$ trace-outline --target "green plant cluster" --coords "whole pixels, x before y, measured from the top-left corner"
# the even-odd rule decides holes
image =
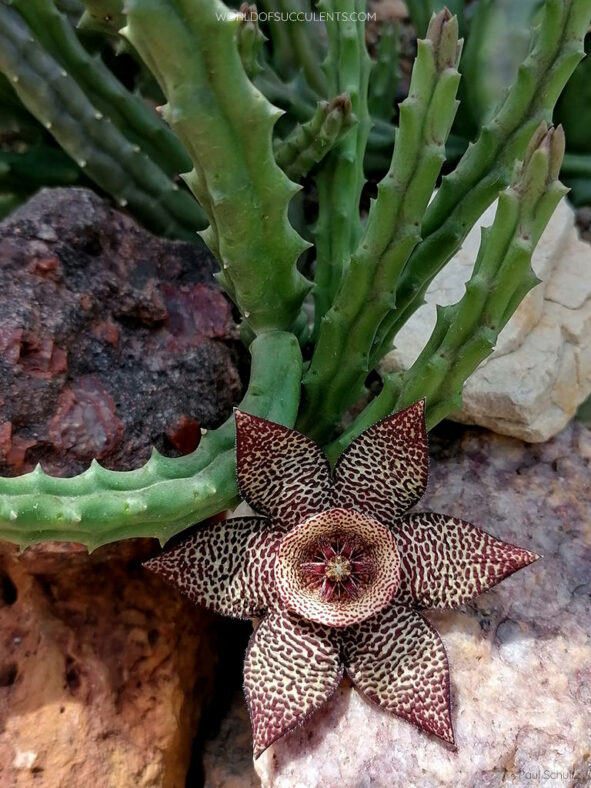
[[[270,12],[311,10],[307,0],[264,0],[262,8],[269,13],[265,43],[253,5],[232,10],[220,0],[86,0],[82,27],[98,29],[100,41],[122,41],[152,91],[163,95],[160,118],[139,94],[124,87],[98,54],[90,54],[73,28],[68,13],[50,0],[0,0],[0,101],[11,106],[16,129],[31,130],[33,143],[0,159],[2,192],[17,201],[31,157],[53,149],[51,169],[56,182],[92,181],[156,231],[180,238],[203,239],[219,262],[219,282],[240,310],[242,335],[252,354],[251,382],[241,409],[300,430],[324,445],[332,460],[371,423],[425,396],[429,428],[460,406],[463,382],[493,349],[499,333],[536,280],[529,264],[538,239],[565,190],[558,179],[566,145],[562,128],[550,125],[556,102],[583,55],[583,41],[591,16],[591,0],[549,0],[536,10],[536,26],[508,90],[491,106],[497,86],[489,85],[481,103],[472,107],[470,78],[461,86],[462,29],[469,29],[461,3],[459,18],[445,9],[414,23],[423,27],[407,97],[397,105],[399,45],[395,27],[386,25],[372,58],[367,50],[363,0],[321,0],[322,23],[276,22]],[[123,474],[104,470],[97,464],[75,479],[52,479],[39,470],[16,479],[0,479],[0,536],[24,545],[47,538],[77,540],[91,547],[130,536],[155,536],[164,541],[190,524],[230,507],[236,500],[233,420],[206,435],[194,455],[174,460],[155,455],[144,468]],[[364,406],[367,379],[422,301],[429,284],[454,255],[486,208],[498,199],[496,220],[483,235],[474,270],[460,302],[439,310],[436,327],[415,364],[405,373],[384,377],[380,394]],[[481,73],[482,69],[468,38],[466,72]],[[343,417],[355,406],[359,414],[339,436]],[[458,110],[464,96],[471,116]]]

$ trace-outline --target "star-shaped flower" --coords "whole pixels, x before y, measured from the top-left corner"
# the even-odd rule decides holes
[[[264,517],[243,517],[203,526],[184,541],[146,564],[195,602],[232,617],[263,617],[250,640],[245,663],[245,690],[253,727],[255,757],[314,712],[334,693],[345,670],[358,690],[384,709],[455,746],[450,710],[449,675],[446,653],[437,632],[419,611],[428,608],[452,608],[463,604],[538,558],[536,554],[503,542],[461,520],[437,513],[407,513],[423,494],[427,483],[428,449],[422,401],[370,427],[347,448],[332,471],[324,454],[314,442],[295,431],[236,410],[238,483],[242,497]]]

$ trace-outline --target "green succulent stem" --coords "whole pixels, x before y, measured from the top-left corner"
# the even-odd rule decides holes
[[[269,14],[269,19],[267,23],[268,30],[272,44],[272,57],[273,71],[280,77],[287,80],[293,75],[293,64],[295,60],[295,54],[293,48],[293,44],[288,26],[276,17],[281,11],[281,7],[280,0],[263,0],[258,3],[262,9]],[[275,103],[271,98],[271,103]]]
[[[357,121],[352,109],[351,100],[347,94],[342,94],[329,101],[319,102],[316,112],[310,121],[296,126],[289,135],[275,146],[275,157],[277,162],[291,180],[298,182],[307,174],[339,143]]]
[[[312,4],[307,0],[263,0],[261,6],[272,15],[268,21],[273,47],[274,60],[280,73],[287,77],[293,76],[295,71],[300,70],[311,89],[320,97],[327,97],[331,95],[327,88],[327,81],[321,67],[322,47],[316,26],[310,21],[304,18],[306,14],[311,16]],[[283,15],[283,19],[274,15]]]
[[[0,478],[0,537],[24,547],[35,542],[51,539],[79,542],[92,549],[108,542],[139,536],[157,538],[163,543],[183,529],[234,505],[238,497],[235,462],[235,425],[233,415],[219,429],[207,431],[195,452],[183,458],[167,458],[154,451],[148,463],[138,470],[123,472],[106,470],[95,461],[85,473],[73,478],[57,478],[46,475],[39,466],[33,472],[17,478]],[[252,364],[250,384],[240,407],[247,412],[290,427],[295,421],[299,401],[302,361],[297,339],[288,332],[271,332],[258,336],[251,345]]]
[[[280,112],[268,102],[249,80],[241,63],[235,35],[242,19],[218,0],[128,0],[126,7],[128,26],[122,33],[129,39],[158,80],[168,102],[163,112],[165,117],[188,151],[194,166],[186,181],[207,214],[210,224],[203,237],[221,265],[220,281],[255,332],[290,328],[297,318],[309,286],[295,264],[307,245],[290,225],[287,216],[288,203],[299,188],[288,179],[275,162],[272,145],[272,130]]]
[[[194,241],[196,230],[203,226],[201,211],[189,194],[181,189],[135,144],[129,141],[111,120],[94,106],[78,82],[43,45],[16,10],[0,1],[0,70],[7,77],[22,103],[43,125],[89,177],[123,206],[127,205],[144,224],[161,234]]]
[[[579,154],[573,153],[565,154],[562,171],[564,175],[570,177],[583,176],[591,179],[591,153],[586,154],[584,153]]]
[[[285,112],[293,122],[305,123],[309,121],[315,112],[320,96],[310,89],[308,85],[301,79],[297,77],[289,80],[283,80],[269,63],[262,63],[262,70],[253,80],[255,84],[271,103]]]
[[[446,7],[452,15],[456,15],[460,24],[460,30],[463,20],[463,15],[465,0],[407,0],[406,4],[410,15],[411,20],[416,32],[419,37],[423,36],[427,30],[432,16]]]
[[[77,25],[80,30],[98,33],[117,38],[119,29],[125,25],[125,15],[123,11],[123,0],[81,0],[85,9]]]
[[[419,49],[413,72],[409,95],[400,108],[400,127],[390,169],[378,187],[378,195],[371,207],[366,227],[360,242],[352,257],[332,306],[322,320],[313,357],[304,378],[303,410],[298,423],[300,429],[323,442],[329,438],[344,410],[356,401],[363,392],[373,337],[382,320],[391,312],[395,302],[396,283],[407,260],[420,239],[420,224],[444,159],[445,143],[457,108],[456,95],[459,79],[457,68],[461,47],[458,41],[456,19],[444,11],[432,19],[426,39],[419,42]]]
[[[262,69],[260,59],[263,45],[266,39],[258,24],[257,13],[256,6],[244,2],[240,7],[240,13],[242,16],[241,23],[237,31],[237,41],[241,62],[248,77],[252,80]]]
[[[316,27],[308,21],[301,21],[297,19],[287,23],[295,58],[295,63],[301,70],[310,88],[321,96],[331,95],[327,88],[327,81],[321,65],[322,55],[322,48]],[[279,0],[279,6],[283,12],[296,12],[300,14],[310,14],[312,10],[312,3],[307,0]]]
[[[82,23],[118,35],[133,46],[133,54],[150,73],[152,95],[166,95],[162,119],[80,43],[72,27],[77,17],[59,0],[0,0],[0,131],[11,150],[0,152],[0,214],[22,201],[39,183],[86,177],[131,210],[144,224],[162,234],[194,240],[198,228],[220,264],[219,281],[244,315],[240,333],[252,354],[251,379],[241,409],[299,430],[325,445],[332,463],[354,437],[385,416],[426,396],[428,428],[460,407],[464,381],[492,351],[502,329],[537,280],[531,268],[531,253],[565,189],[557,179],[565,148],[562,128],[547,130],[556,100],[583,53],[582,43],[591,15],[591,0],[545,0],[530,50],[500,107],[489,120],[489,101],[462,130],[480,128],[469,148],[449,134],[458,103],[459,21],[446,9],[430,17],[439,0],[408,1],[416,24],[428,32],[419,45],[408,97],[399,107],[399,128],[392,123],[397,80],[397,34],[393,27],[383,28],[372,79],[362,20],[366,0],[320,0],[326,14],[327,54],[317,25],[307,21],[270,19],[271,53],[265,54],[255,6],[242,5],[239,14],[219,0],[86,0]],[[91,548],[123,538],[152,536],[164,541],[190,525],[223,511],[237,501],[234,418],[206,434],[194,454],[171,460],[155,451],[145,467],[121,474],[94,464],[84,473],[71,479],[49,477],[40,468],[19,478],[0,479],[0,536],[24,546],[48,538],[79,542]],[[438,308],[436,324],[426,346],[409,369],[384,375],[382,389],[338,439],[331,443],[343,415],[364,395],[367,376],[391,346],[397,333],[423,302],[429,284],[456,252],[487,207],[499,198],[493,226],[484,230],[474,270],[458,303]],[[311,231],[297,182],[312,173],[318,196],[313,330],[307,295],[312,285],[297,267]],[[576,181],[589,175],[588,152],[583,138],[575,156],[567,157],[562,170]],[[309,13],[311,0],[262,0],[268,11]],[[382,176],[366,220],[359,212],[368,172]],[[440,181],[446,153],[460,163]],[[50,153],[49,134],[66,151]],[[181,171],[193,195],[174,182]],[[310,352],[304,368],[301,347]]]
[[[307,123],[315,113],[319,97],[300,78],[295,78],[289,81],[283,81],[267,63],[262,65],[262,71],[253,79],[256,85],[272,104],[284,110],[287,116],[295,123]],[[386,170],[391,158],[395,135],[395,128],[393,124],[377,116],[372,116],[370,126],[367,150],[375,155],[380,155],[380,162],[385,154],[387,156]]]
[[[371,62],[366,48],[364,22],[350,21],[365,11],[366,0],[324,0],[318,5],[327,15],[328,53],[323,65],[331,95],[346,93],[349,97],[358,122],[353,130],[324,159],[315,177],[318,193],[318,216],[315,228],[316,263],[314,296],[315,308],[315,328],[317,333],[322,318],[332,304],[353,250],[361,237],[360,200],[365,180],[363,162],[370,126],[370,118],[367,103],[368,84]],[[343,12],[341,16],[331,20],[329,13],[338,11]]]
[[[72,159],[61,150],[39,143],[22,152],[16,152],[0,150],[0,187],[19,189],[25,188],[31,191],[47,186],[57,186],[72,185],[79,180],[81,172]]]
[[[544,3],[542,18],[530,53],[519,69],[518,75],[499,110],[482,129],[476,142],[470,145],[453,172],[444,178],[440,188],[426,211],[421,230],[423,240],[411,257],[400,279],[396,294],[396,310],[386,317],[376,335],[371,356],[372,367],[389,350],[398,331],[424,301],[424,295],[431,281],[460,247],[470,229],[509,181],[515,161],[523,157],[528,142],[540,122],[550,123],[553,106],[584,52],[582,43],[591,15],[591,0],[548,0]]]
[[[369,83],[368,106],[372,118],[381,118],[389,123],[392,119],[395,108],[394,104],[400,76],[399,52],[399,31],[397,25],[390,23],[384,25],[376,49],[376,60],[373,65]]]
[[[57,10],[52,0],[12,0],[12,7],[16,9],[48,53],[69,73],[75,76],[77,82],[95,108],[106,116],[132,143],[140,146],[143,152],[165,172],[171,177],[187,170],[191,164],[189,156],[178,139],[152,109],[137,95],[128,91],[104,64],[99,56],[91,56],[81,44],[66,17]]]
[[[394,411],[402,409],[426,396],[426,418],[428,430],[461,406],[463,383],[493,350],[499,334],[527,292],[539,282],[531,267],[531,258],[540,237],[558,203],[567,190],[557,179],[564,152],[564,135],[561,127],[547,131],[543,124],[534,135],[523,162],[516,167],[513,185],[500,194],[495,219],[491,227],[484,229],[476,261],[464,295],[456,304],[438,308],[436,325],[426,345],[413,365],[406,372],[396,372],[385,376],[382,391],[357,418],[341,437],[329,447],[328,454],[333,461],[349,442],[369,426]]]

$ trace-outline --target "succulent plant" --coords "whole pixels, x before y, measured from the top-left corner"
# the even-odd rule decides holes
[[[250,640],[245,663],[245,689],[253,726],[255,757],[314,712],[333,694],[345,670],[360,693],[381,707],[455,747],[450,705],[449,672],[445,649],[436,631],[419,611],[428,608],[453,608],[467,602],[540,556],[499,540],[467,522],[445,515],[428,512],[408,513],[425,491],[429,466],[423,400],[365,430],[340,456],[333,471],[319,446],[297,431],[236,410],[238,488],[242,496],[260,516],[235,518],[201,527],[181,543],[145,563],[189,598],[224,615],[246,618],[264,616]]]
[[[514,81],[496,111],[474,130],[473,140],[451,172],[443,170],[458,101],[462,22],[445,10],[433,15],[417,48],[408,95],[394,113],[391,103],[395,90],[386,62],[395,63],[395,46],[385,40],[373,71],[365,42],[365,0],[321,0],[325,25],[270,24],[271,52],[263,45],[254,9],[244,6],[239,14],[219,0],[87,0],[88,10],[126,25],[117,31],[153,76],[165,102],[159,119],[139,95],[124,86],[101,58],[92,56],[52,0],[0,0],[0,107],[8,107],[10,120],[45,146],[59,144],[74,160],[73,175],[92,180],[159,233],[196,240],[196,230],[208,223],[201,236],[219,262],[218,280],[242,316],[241,334],[252,356],[245,410],[297,429],[324,446],[332,462],[365,428],[425,396],[428,429],[461,407],[463,383],[494,348],[498,335],[536,281],[530,263],[537,241],[565,190],[558,180],[565,142],[561,128],[548,128],[556,100],[581,58],[591,12],[591,0],[547,0],[540,11],[539,26]],[[232,506],[236,498],[233,418],[209,433],[190,457],[171,459],[155,454],[143,468],[121,474],[94,464],[82,475],[68,479],[50,478],[40,466],[19,478],[0,478],[0,536],[23,546],[48,539],[78,541],[90,549],[118,539],[149,535],[165,541],[185,528]],[[483,234],[475,265],[460,302],[440,310],[432,335],[414,364],[405,373],[381,375],[379,363],[418,307],[434,277],[442,271],[486,209],[498,198],[496,221]],[[8,211],[38,185],[28,146],[0,162],[0,210]],[[387,172],[379,183],[365,222],[361,214],[374,187],[363,164],[377,148],[388,153]],[[382,389],[372,400],[366,385],[380,374]],[[29,173],[27,190],[15,188],[16,170]],[[284,0],[264,0],[268,10],[285,8]],[[342,432],[351,409],[359,414]],[[310,0],[298,0],[298,8],[311,10]],[[434,9],[437,0],[411,5]],[[180,172],[193,196],[177,182]]]

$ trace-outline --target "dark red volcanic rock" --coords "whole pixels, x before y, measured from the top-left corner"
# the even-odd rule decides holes
[[[0,475],[26,473],[39,461],[49,474],[70,475],[83,471],[94,456],[109,468],[130,469],[147,461],[152,444],[167,454],[185,453],[196,448],[201,427],[215,428],[228,416],[242,389],[236,365],[238,349],[230,305],[212,279],[216,266],[210,255],[197,245],[155,238],[89,191],[82,189],[45,189],[0,225]]]

